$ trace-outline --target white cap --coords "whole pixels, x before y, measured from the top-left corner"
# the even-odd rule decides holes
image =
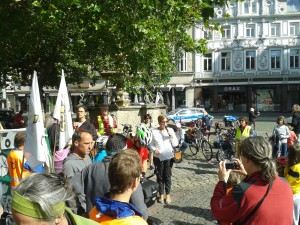
[[[177,121],[176,126],[177,128],[181,128],[181,124],[178,122]]]
[[[254,108],[250,108],[250,111],[253,112],[255,111]]]

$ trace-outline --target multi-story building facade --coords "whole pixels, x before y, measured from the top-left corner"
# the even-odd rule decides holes
[[[184,54],[178,65],[179,73],[171,79],[194,76],[191,83],[186,85],[186,101],[193,105],[202,105],[212,111],[248,111],[251,106],[260,111],[272,111],[285,112],[290,111],[293,104],[299,103],[300,69],[300,0],[246,0],[242,2],[233,2],[223,8],[215,7],[215,16],[210,22],[219,23],[220,31],[205,29],[200,22],[191,33],[195,39],[208,38],[207,44],[208,50],[205,54]],[[192,87],[194,92],[189,91]],[[229,17],[224,17],[225,13]]]
[[[241,2],[233,2],[223,7],[215,7],[215,16],[210,22],[219,24],[220,30],[211,30],[204,28],[200,22],[192,29],[188,31],[195,39],[206,38],[208,51],[204,54],[183,53],[177,64],[178,73],[173,75],[168,85],[161,87],[165,98],[165,103],[169,105],[169,109],[173,109],[181,105],[205,107],[209,111],[229,112],[234,111],[246,112],[251,106],[260,111],[272,111],[285,112],[290,111],[293,104],[300,103],[300,96],[299,92],[300,84],[300,0],[245,0]],[[96,86],[90,86],[88,80],[84,84],[69,86],[74,105],[80,102],[83,92],[89,93],[91,104],[101,104],[103,96],[110,96],[111,92],[104,81],[99,81]],[[13,90],[7,90],[7,97],[15,111],[28,107],[29,87],[18,89],[14,87]],[[55,97],[57,90],[44,90],[45,111],[51,111],[55,102]]]

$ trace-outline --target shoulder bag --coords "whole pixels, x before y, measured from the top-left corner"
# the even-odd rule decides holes
[[[242,225],[246,224],[249,220],[255,213],[258,210],[262,204],[264,200],[268,194],[270,189],[271,189],[273,182],[274,181],[271,181],[266,192],[263,197],[257,204],[253,210],[241,221],[239,220],[233,223],[233,225]]]

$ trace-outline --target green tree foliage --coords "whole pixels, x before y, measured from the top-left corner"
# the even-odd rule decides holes
[[[152,86],[167,83],[175,71],[176,53],[181,51],[196,52],[201,52],[205,51],[206,44],[205,40],[195,40],[186,32],[193,27],[197,21],[202,21],[204,25],[209,25],[209,18],[213,16],[213,4],[226,5],[226,0],[211,1],[205,0],[92,0],[1,0],[0,7],[0,78],[3,85],[9,78],[26,86],[35,69],[38,73],[40,86],[57,86],[60,80],[61,68],[65,70],[67,82],[80,83],[83,77],[90,77],[92,81],[105,78],[118,86],[131,90],[135,87]]]

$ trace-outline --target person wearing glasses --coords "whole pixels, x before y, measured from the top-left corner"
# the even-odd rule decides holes
[[[243,137],[255,136],[252,127],[248,125],[248,121],[247,121],[246,117],[243,116],[239,118],[239,125],[236,129],[236,137],[235,135],[236,140],[241,139]]]
[[[173,147],[178,146],[178,140],[173,129],[166,127],[168,120],[165,115],[159,115],[158,118],[159,127],[152,129],[153,138],[149,146],[150,150],[154,152],[154,163],[157,169],[157,182],[159,185],[159,197],[158,202],[163,203],[170,204],[171,202],[170,191],[171,193],[171,182],[173,159]],[[166,194],[166,198],[164,200],[164,193]]]
[[[76,118],[74,123],[73,124],[74,131],[86,130],[90,131],[93,135],[93,138],[95,142],[98,136],[95,128],[93,124],[87,119],[88,117],[88,112],[86,106],[82,105],[79,106],[77,108],[76,114],[77,112],[77,118]]]
[[[240,139],[245,138],[251,136],[255,136],[251,126],[247,124],[249,123],[248,122],[246,118],[246,117],[243,116],[239,118],[239,126],[236,127],[236,133],[235,137],[236,141],[236,145],[235,149],[237,150],[238,143]]]

